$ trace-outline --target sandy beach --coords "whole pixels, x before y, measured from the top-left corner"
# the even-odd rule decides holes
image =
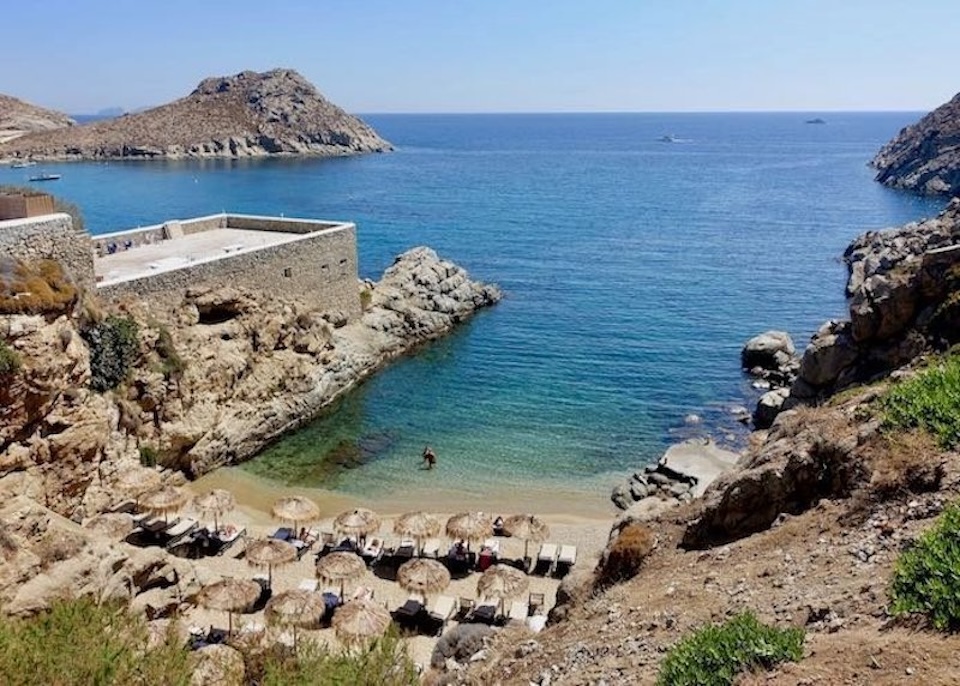
[[[400,537],[392,533],[394,520],[401,512],[422,509],[435,513],[443,523],[452,514],[469,508],[455,500],[455,496],[431,498],[426,508],[423,500],[402,502],[394,501],[362,502],[337,494],[269,485],[262,480],[239,470],[221,470],[189,485],[189,491],[200,493],[211,488],[229,488],[237,498],[238,507],[224,516],[223,520],[246,529],[246,536],[221,556],[193,560],[198,577],[205,583],[221,577],[252,578],[267,571],[247,563],[243,553],[248,542],[271,535],[281,524],[270,515],[270,508],[275,500],[286,495],[296,494],[310,497],[320,506],[322,520],[310,524],[310,528],[323,532],[333,532],[333,518],[340,512],[360,506],[373,508],[384,519],[379,534],[388,546],[399,542]],[[558,512],[564,501],[508,503],[490,497],[483,510],[505,516],[520,512],[534,512],[549,525],[551,542],[578,546],[577,567],[594,567],[607,538],[613,516],[601,513],[587,514]],[[378,567],[376,573],[369,568],[360,579],[346,583],[345,596],[349,597],[360,586],[372,589],[376,601],[392,611],[401,606],[410,595]],[[299,559],[272,570],[273,594],[299,587],[302,581],[316,579],[315,569],[317,546]],[[268,638],[289,638],[289,630],[269,626],[262,611],[234,615],[234,629],[264,627]],[[227,613],[195,607],[183,618],[187,626],[227,628]],[[417,635],[405,639],[411,658],[424,668],[428,668],[436,637]],[[517,600],[526,600],[529,593],[543,593],[546,601],[545,612],[553,606],[559,579],[529,575],[529,588]],[[476,598],[479,573],[475,571],[464,578],[455,578],[442,594],[456,598]],[[524,544],[520,539],[500,537],[500,560],[523,558]],[[309,637],[335,648],[339,645],[331,628],[299,631],[299,637]],[[207,525],[207,518],[189,510],[180,513],[180,517],[191,516]],[[452,542],[442,536],[439,541],[443,553]],[[317,590],[338,592],[340,588],[326,587],[321,583]],[[530,554],[535,556],[539,544],[530,544]]]

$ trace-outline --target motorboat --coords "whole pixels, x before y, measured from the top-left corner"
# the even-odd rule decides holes
[[[36,165],[36,162],[28,160],[16,162],[11,165],[11,168],[15,169],[26,168],[31,167]]]
[[[682,139],[673,134],[670,134],[661,136],[658,140],[661,142],[670,143],[675,143],[682,142]]]
[[[28,179],[31,182],[38,182],[59,180],[62,176],[59,174],[40,173],[39,175],[33,176]]]

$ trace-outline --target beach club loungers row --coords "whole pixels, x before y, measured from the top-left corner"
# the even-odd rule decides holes
[[[577,555],[577,547],[572,545],[559,545],[552,543],[543,543],[539,549],[532,573],[545,576],[551,574],[559,578],[564,577],[576,563]]]

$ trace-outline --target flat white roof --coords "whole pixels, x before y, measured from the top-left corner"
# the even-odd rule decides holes
[[[318,232],[307,233],[227,228],[216,228],[150,244],[140,245],[124,251],[121,241],[117,240],[118,252],[94,257],[94,270],[99,286],[111,285],[150,276],[265,248],[315,237]],[[325,228],[322,232],[341,230],[351,225],[343,224],[336,228]]]

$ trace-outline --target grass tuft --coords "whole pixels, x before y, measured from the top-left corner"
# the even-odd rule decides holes
[[[942,448],[949,449],[960,446],[960,355],[952,353],[939,362],[921,371],[914,376],[895,385],[880,402],[883,413],[884,426],[889,429],[898,430],[920,429],[934,436]]]

